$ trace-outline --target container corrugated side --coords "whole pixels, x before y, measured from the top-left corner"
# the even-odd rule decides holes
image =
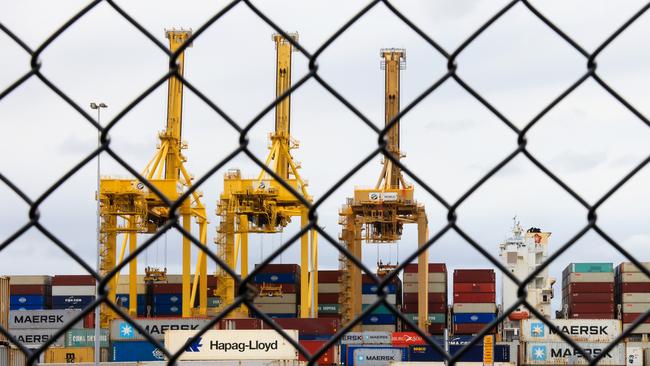
[[[1,345],[0,346],[0,366],[7,366],[8,362],[9,352],[9,347]]]
[[[297,299],[296,294],[284,294],[280,296],[275,296],[255,297],[253,300],[255,304],[295,304]]]
[[[96,289],[94,285],[79,285],[77,286],[52,286],[51,291],[51,296],[94,296]]]
[[[620,277],[620,282],[625,283],[646,283],[650,282],[650,278],[647,277],[644,273],[638,272],[630,272],[626,273],[621,273],[619,279]]]
[[[51,276],[42,276],[20,275],[15,276],[10,276],[10,281],[11,285],[50,285],[52,280]]]
[[[7,365],[10,366],[24,366],[26,363],[26,357],[25,355],[20,349],[16,348],[9,348],[8,351]]]
[[[380,331],[376,332],[349,332],[344,335],[341,339],[341,344],[356,345],[368,344],[379,345],[390,345],[392,340],[391,333],[389,332]]]
[[[346,360],[348,366],[388,366],[391,362],[400,361],[406,361],[408,357],[408,348],[399,347],[374,347],[352,346],[347,349]]]
[[[585,273],[573,272],[563,279],[563,283],[570,283],[593,282],[614,282],[614,273],[612,272],[606,273],[608,272],[601,272]]]
[[[76,363],[93,362],[95,356],[94,347],[50,347],[45,352],[45,363]],[[100,351],[100,361],[108,361],[108,349],[102,348]]]
[[[640,270],[637,266],[630,262],[622,262],[618,267],[618,271],[621,272],[640,272]],[[641,262],[642,266],[646,269],[650,271],[650,262]]]
[[[341,284],[337,283],[319,283],[318,286],[318,293],[339,293],[341,292],[343,288]]]
[[[428,283],[427,285],[428,289],[428,292],[439,293],[443,293],[447,291],[446,283]],[[403,292],[406,293],[414,293],[418,292],[418,284],[416,283],[404,283],[403,286]]]
[[[428,273],[428,283],[447,283],[447,273]],[[404,273],[403,278],[403,283],[418,283],[418,273]]]
[[[13,329],[32,329],[37,328],[46,329],[59,329],[70,322],[75,317],[81,313],[81,309],[71,309],[67,310],[22,310],[10,311],[9,316],[9,327]],[[73,326],[73,328],[83,328],[83,320]]]
[[[160,318],[156,319],[136,319],[135,322],[139,325],[156,340],[163,340],[166,332],[170,330],[198,330],[207,324],[211,320],[202,318]],[[110,334],[111,340],[146,340],[129,322],[119,319],[111,321],[111,332]]]
[[[650,293],[623,293],[622,296],[622,302],[625,303],[650,303]]]
[[[496,304],[492,303],[454,303],[453,306],[453,311],[456,313],[485,313],[496,312]]]
[[[622,311],[626,313],[644,313],[650,310],[650,303],[624,303],[622,306]]]
[[[564,333],[577,342],[610,342],[620,335],[622,331],[621,320],[611,320],[591,319],[587,320],[573,319],[553,319],[549,320]],[[554,341],[562,341],[560,337],[556,334],[544,323],[536,319],[524,319],[521,324],[520,340],[524,341],[539,342]]]
[[[4,329],[8,329],[9,318],[10,300],[10,282],[9,277],[0,276],[0,324]],[[7,342],[6,336],[0,334],[0,344]]]
[[[55,333],[58,332],[58,329],[11,329],[10,331],[12,335],[19,341],[28,347],[37,347],[50,340]],[[54,345],[60,346],[64,346],[64,336],[62,336],[54,342]]]
[[[650,324],[644,323],[638,326],[634,329],[632,333],[635,334],[650,334]],[[623,326],[624,330],[625,330],[631,327],[632,323],[628,324],[623,324]]]
[[[525,364],[530,365],[565,365],[588,364],[584,357],[575,349],[567,343],[561,342],[528,342],[525,346]],[[625,344],[621,343],[615,347],[603,358],[597,363],[600,365],[625,365]],[[608,345],[608,343],[577,343],[585,352],[594,355],[600,354]]]

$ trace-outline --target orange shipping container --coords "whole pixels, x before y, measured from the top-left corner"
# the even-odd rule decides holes
[[[45,355],[45,363],[75,363],[94,362],[94,347],[51,347],[46,350]],[[104,362],[108,361],[108,349],[104,348],[100,351],[101,357],[100,361]]]

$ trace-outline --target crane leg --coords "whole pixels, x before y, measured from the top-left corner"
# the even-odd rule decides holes
[[[190,284],[191,280],[191,253],[190,240],[183,235],[182,242],[182,318],[191,317],[191,306],[190,302],[191,296],[191,289]],[[183,227],[187,232],[191,232],[191,216],[185,211],[182,215],[182,223]]]
[[[360,315],[362,311],[362,274],[361,269],[354,264],[350,264],[349,269],[352,280],[352,287],[351,305],[353,316],[356,317]],[[356,222],[356,216],[351,216],[354,223],[353,240],[350,242],[353,244],[350,248],[351,253],[360,260],[362,260],[361,233],[361,224]],[[355,331],[360,331],[362,325],[358,324],[352,329]]]
[[[426,332],[428,331],[428,254],[428,249],[418,256],[418,327],[422,330]],[[421,247],[427,240],[427,218],[423,209],[418,210],[417,224],[418,230],[418,246]]]
[[[117,225],[117,217],[109,214],[104,216],[105,220],[102,226],[105,233],[104,250],[100,274],[105,275],[116,266],[116,247],[117,235],[116,231]],[[100,323],[102,328],[110,328],[110,321],[115,318],[115,313],[103,303],[100,311]],[[109,286],[109,300],[115,301],[116,297],[116,281]]]
[[[226,213],[225,228],[225,262],[231,269],[235,269],[236,267],[234,248],[235,237],[234,232],[234,215],[231,211]],[[234,280],[230,275],[226,275],[225,283],[219,283],[219,286],[223,286],[225,291],[223,300],[223,306],[228,306],[234,302]],[[234,315],[235,312],[232,312],[228,315]]]
[[[241,230],[240,234],[241,245],[240,243],[241,251],[241,268],[240,272],[243,279],[248,275],[249,258],[248,247],[248,219],[246,215],[240,215],[240,228],[243,228],[245,230]]]
[[[137,316],[137,258],[133,258],[129,263],[129,316]],[[136,217],[131,217],[129,220],[129,228],[130,230],[128,234],[129,238],[129,253],[135,252],[137,245],[137,232],[135,231],[136,223]]]
[[[207,315],[207,291],[208,286],[207,265],[207,255],[201,251],[199,258],[200,271],[200,277],[199,281],[200,285],[199,308],[199,315],[203,316]],[[200,240],[203,245],[207,250],[206,242],[207,244],[207,223],[203,222],[200,226]]]
[[[311,295],[309,291],[309,232],[307,232],[300,238],[301,246],[301,261],[300,265],[301,275],[300,285],[301,297],[300,318],[310,318],[310,309],[309,307]],[[301,213],[301,227],[305,227],[308,223],[307,210],[302,208]]]
[[[312,264],[311,283],[310,281],[311,288],[310,288],[312,296],[311,311],[311,317],[316,318],[318,317],[318,252],[318,244],[317,239],[318,235],[316,230],[311,230],[311,242]]]

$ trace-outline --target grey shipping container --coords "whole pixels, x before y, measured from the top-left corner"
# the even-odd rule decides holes
[[[634,329],[633,334],[650,334],[650,324],[646,323],[643,323]],[[629,328],[632,324],[630,323],[625,323],[627,324],[623,324],[623,329],[625,330]]]
[[[85,285],[86,286],[80,285],[82,286],[52,286],[52,296],[94,296],[96,292],[95,286],[89,285],[91,286]]]
[[[379,297],[377,295],[371,294],[365,294],[363,295],[362,296],[362,304],[372,304],[378,301],[379,301]],[[394,294],[390,294],[386,296],[386,301],[391,304],[396,304],[396,295]]]
[[[492,303],[454,303],[453,306],[453,313],[492,313],[496,312],[496,304]]]
[[[25,355],[20,349],[16,348],[9,348],[8,351],[8,366],[24,366],[26,363],[26,357]]]
[[[614,282],[614,272],[598,272],[582,273],[578,273],[574,272],[569,274],[566,278],[566,282],[563,279],[563,283],[569,283],[590,282]]]
[[[255,307],[260,311],[265,313],[278,314],[284,314],[295,313],[297,310],[297,306],[295,303],[281,304],[265,304],[255,303]]]
[[[48,341],[55,333],[59,331],[58,329],[10,329],[10,333],[19,341],[23,343],[25,346],[32,347],[37,347]],[[62,336],[55,341],[54,345],[59,346],[64,346],[64,336]]]
[[[394,362],[402,361],[406,359],[405,355],[406,349],[404,348],[398,348],[378,347],[376,348],[368,348],[354,349],[352,356],[353,364],[348,366],[365,366],[363,365],[372,366],[387,366]]]
[[[565,365],[588,364],[585,358],[575,349],[567,343],[563,342],[528,342],[525,346],[525,359],[524,364],[531,365]],[[620,343],[598,362],[599,365],[625,365],[625,343]],[[603,349],[607,347],[610,343],[577,343],[587,353],[591,355],[599,355]]]
[[[9,277],[0,276],[0,324],[4,329],[8,329],[9,318],[10,300],[10,296]],[[0,334],[0,344],[1,344],[7,341],[6,337],[2,334]]]
[[[640,272],[640,269],[632,263],[630,262],[624,262],[619,265],[620,269],[620,272]],[[642,265],[645,269],[650,271],[650,262],[641,262]]]
[[[447,283],[447,273],[440,273],[428,273],[428,283]],[[418,273],[405,273],[403,276],[403,284],[410,283],[418,283]]]
[[[342,344],[358,345],[367,344],[383,345],[387,345],[391,344],[392,338],[390,332],[377,331],[379,332],[349,332],[344,335],[341,339]]]
[[[650,293],[623,293],[622,296],[622,301],[624,304],[627,303],[650,303]]]
[[[650,278],[647,277],[644,273],[638,272],[629,272],[625,273],[621,273],[619,279],[620,277],[620,282],[627,283],[645,283],[650,282]]]
[[[8,363],[9,351],[9,347],[2,345],[0,345],[0,366],[6,366]]]
[[[38,276],[21,275],[17,276],[10,276],[10,284],[13,285],[50,285],[52,278],[49,276]]]
[[[9,328],[14,329],[59,329],[70,322],[75,317],[81,313],[81,309],[68,309],[64,310],[18,310],[9,312]],[[83,320],[74,325],[73,328],[83,328]]]
[[[624,303],[622,307],[622,311],[625,313],[644,313],[650,310],[650,303]]]
[[[338,293],[342,291],[342,285],[338,283],[319,283],[318,286],[318,293]]]
[[[160,340],[164,340],[164,333],[170,330],[198,330],[205,326],[211,320],[200,318],[161,318],[157,319],[139,319],[134,321],[143,328],[155,339]],[[120,319],[111,321],[111,331],[110,336],[112,341],[119,340],[145,340],[145,338],[140,334],[135,329],[129,322]]]
[[[258,297],[260,296],[254,298],[254,304],[296,304],[296,294],[284,294],[280,296],[270,296]]]
[[[433,293],[445,293],[446,291],[446,283],[429,283],[427,284],[428,290],[428,292]],[[403,292],[406,293],[417,293],[418,291],[418,284],[416,283],[404,283],[403,286]]]

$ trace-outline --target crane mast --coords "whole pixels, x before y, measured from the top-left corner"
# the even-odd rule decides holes
[[[233,270],[239,264],[242,277],[248,276],[248,233],[272,234],[281,232],[291,221],[291,217],[301,217],[301,227],[308,225],[308,210],[302,202],[263,169],[255,179],[242,178],[241,173],[238,169],[232,169],[224,175],[224,188],[217,206],[217,214],[221,217],[215,240],[218,247],[218,254]],[[275,105],[275,130],[270,134],[271,146],[265,164],[287,184],[309,201],[313,200],[307,190],[307,185],[298,172],[300,166],[292,157],[291,150],[298,148],[299,143],[290,136],[290,95],[286,95]],[[317,236],[313,229],[301,236],[301,317],[313,317],[317,316],[317,248]],[[292,44],[280,34],[274,34],[273,39],[276,49],[276,78],[275,93],[277,99],[288,91],[291,85]],[[222,269],[217,272],[219,286],[214,294],[222,300],[218,311],[234,302],[235,280]],[[231,316],[247,315],[245,309],[240,309]],[[291,34],[292,39],[297,40],[297,34]]]
[[[339,213],[339,222],[342,226],[341,241],[357,259],[362,260],[362,242],[379,244],[394,243],[401,239],[404,223],[416,223],[418,228],[418,245],[423,245],[428,238],[427,219],[423,205],[417,203],[413,198],[414,188],[405,182],[400,168],[385,156],[382,163],[382,171],[378,181],[373,189],[355,189],[353,197],[348,199],[347,203]],[[382,68],[385,72],[385,122],[387,126],[400,113],[400,72],[405,66],[405,51],[401,49],[381,49]],[[360,314],[362,309],[361,270],[346,257],[341,255],[340,260],[342,275],[342,290],[340,301],[344,323],[350,322]],[[428,322],[428,254],[425,250],[418,258],[418,326],[424,330]],[[399,161],[404,156],[400,150],[400,122],[398,121],[388,129],[386,136],[386,150],[394,159]],[[385,275],[394,265],[385,266],[378,263],[378,275]]]

